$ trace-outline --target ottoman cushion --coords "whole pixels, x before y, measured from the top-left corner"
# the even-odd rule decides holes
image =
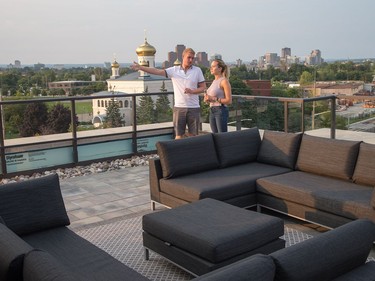
[[[284,234],[284,227],[282,219],[233,206],[223,202],[208,198],[172,209],[153,213],[143,216],[143,230],[161,240],[174,246],[194,254],[211,262],[217,263],[241,254],[248,252],[267,244],[277,239]]]

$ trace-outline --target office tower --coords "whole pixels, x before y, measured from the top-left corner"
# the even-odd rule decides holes
[[[205,52],[198,52],[196,55],[196,64],[201,65],[207,67],[209,67],[208,54]]]
[[[176,45],[175,50],[177,57],[178,60],[182,62],[182,54],[183,52],[186,48],[186,46],[181,44],[180,45]],[[172,61],[172,64],[174,61],[176,60]]]
[[[14,65],[15,68],[21,68],[21,62],[19,60],[15,60]]]
[[[285,58],[284,59],[288,57],[289,56],[291,56],[291,48],[287,47],[283,47],[285,48],[282,48],[281,53],[281,58]]]
[[[321,51],[317,49],[314,50],[310,52],[312,53],[310,55],[306,57],[306,63],[310,65],[319,65],[324,62],[323,58],[321,56]]]
[[[177,59],[177,53],[173,51],[169,52],[168,53],[168,65],[170,66],[174,65],[173,64]]]

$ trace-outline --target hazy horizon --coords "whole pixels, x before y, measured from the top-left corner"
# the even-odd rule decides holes
[[[0,65],[14,64],[14,60],[20,60],[22,65],[45,64],[100,64],[107,61],[112,62],[115,57],[118,62],[131,62],[137,59],[136,48],[144,43],[145,35],[149,44],[156,48],[155,60],[160,63],[166,60],[168,52],[173,51],[177,44],[183,44],[187,47],[191,47],[197,52],[207,52],[209,56],[216,53],[221,54],[225,61],[232,62],[237,60],[248,61],[256,59],[268,52],[280,54],[282,48],[290,47],[293,55],[303,59],[315,49],[320,49],[323,58],[333,60],[371,58],[375,57],[375,40],[371,20],[375,6],[375,1],[371,0],[352,1],[348,0],[317,0],[313,2],[294,0],[237,0],[222,2],[207,0],[189,3],[181,0],[161,0],[152,2],[144,0],[132,1],[109,0],[104,2],[96,2],[85,0],[76,1],[18,0],[10,1],[0,0],[0,6],[4,12],[0,20],[1,43],[0,48]]]

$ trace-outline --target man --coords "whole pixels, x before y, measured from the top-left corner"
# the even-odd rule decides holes
[[[188,128],[188,136],[194,136],[198,134],[200,119],[200,113],[199,94],[204,92],[206,88],[205,80],[202,72],[200,68],[193,65],[195,54],[194,49],[188,48],[183,51],[182,58],[182,62],[181,66],[176,66],[170,67],[165,70],[142,66],[135,62],[131,66],[133,70],[140,70],[155,75],[166,76],[167,78],[171,78],[174,90],[174,97],[173,120],[175,135],[175,139],[181,139],[185,134],[186,125]]]

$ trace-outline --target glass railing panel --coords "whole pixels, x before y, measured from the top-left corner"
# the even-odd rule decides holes
[[[305,100],[304,111],[304,120],[305,130],[314,130],[322,128],[331,128],[332,122],[331,106],[332,100],[323,100],[313,101]]]

